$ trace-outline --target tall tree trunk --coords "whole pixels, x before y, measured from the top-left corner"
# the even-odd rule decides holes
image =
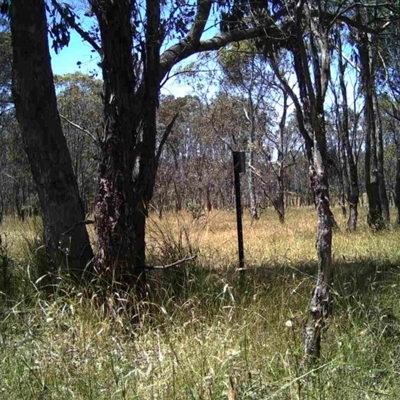
[[[135,119],[137,113],[134,92],[136,84],[136,78],[132,64],[132,47],[131,6],[129,0],[121,0],[115,3],[109,0],[92,0],[91,4],[99,24],[103,51],[102,66],[104,85],[104,116],[102,142],[102,162],[99,169],[100,175],[98,192],[95,198],[94,217],[98,243],[98,254],[95,261],[95,267],[99,278],[110,284],[125,284],[124,289],[129,288],[131,281],[138,279],[141,271],[135,268],[139,254],[137,247],[144,247],[137,243],[135,224],[139,205],[134,192],[134,179],[132,175],[137,163],[135,151],[137,144],[137,127]]]
[[[278,213],[279,220],[282,225],[285,221],[285,157],[285,153],[287,157],[287,150],[285,145],[286,123],[288,107],[288,93],[282,87],[283,101],[283,109],[281,118],[279,124],[279,145],[277,161],[278,169],[276,172],[278,186],[278,190],[276,202],[276,209]]]
[[[299,85],[300,95],[303,105],[308,136],[312,141],[312,151],[308,152],[309,156],[311,186],[314,193],[314,198],[317,209],[317,244],[318,264],[317,279],[309,309],[309,317],[304,329],[304,357],[302,361],[303,366],[311,365],[320,357],[321,347],[321,332],[326,320],[330,313],[331,305],[330,289],[333,284],[332,255],[332,231],[334,224],[334,219],[330,208],[327,161],[327,144],[325,127],[324,104],[330,76],[330,67],[329,32],[322,22],[323,18],[316,18],[311,14],[317,11],[322,12],[319,2],[306,2],[303,9],[299,7],[296,14],[297,34],[297,50],[293,53]],[[304,19],[310,27],[310,44],[309,49],[305,44],[302,27]],[[311,61],[312,69],[308,66]]]
[[[384,173],[384,156],[383,133],[382,119],[381,117],[376,90],[374,90],[374,107],[375,113],[377,118],[375,120],[376,124],[377,140],[376,146],[377,158],[377,171],[379,187],[379,194],[382,210],[382,215],[383,223],[387,226],[390,222],[390,215],[389,202],[386,187]]]
[[[361,76],[364,93],[365,102],[364,111],[365,141],[365,172],[366,188],[369,207],[367,220],[369,225],[376,229],[382,229],[384,225],[379,187],[378,164],[377,155],[376,128],[374,106],[374,97],[375,83],[373,75],[373,61],[371,55],[371,51],[370,44],[367,33],[360,33],[360,37],[357,43],[362,69]],[[364,17],[359,9],[357,17],[362,24]]]
[[[102,145],[103,159],[100,169],[100,187],[95,200],[95,226],[98,237],[99,254],[96,259],[95,267],[100,276],[105,278],[108,284],[122,284],[127,291],[136,286],[139,295],[143,296],[145,287],[145,225],[149,202],[152,196],[157,165],[155,150],[156,126],[156,110],[158,103],[159,81],[159,49],[160,3],[154,0],[147,0],[146,9],[147,14],[146,47],[144,65],[144,84],[138,88],[133,66],[132,45],[133,29],[131,24],[132,6],[130,0],[121,0],[117,2],[110,0],[90,0],[93,10],[98,20],[103,48],[102,66],[104,83],[104,118]]]
[[[347,89],[344,76],[345,76],[345,65],[343,62],[341,37],[338,33],[339,47],[339,56],[338,60],[339,66],[339,81],[340,85],[343,115],[341,133],[341,137],[345,151],[345,157],[348,168],[348,172],[349,184],[348,188],[347,199],[349,206],[349,215],[347,223],[347,229],[351,231],[355,231],[357,226],[358,216],[359,189],[358,182],[358,173],[353,151],[349,137],[349,111],[347,93]]]
[[[61,265],[68,266],[76,273],[81,273],[93,257],[88,235],[83,221],[85,217],[76,179],[73,170],[70,156],[62,129],[58,111],[49,54],[46,17],[44,0],[14,0],[11,5],[11,27],[13,42],[13,95],[16,108],[17,118],[21,127],[21,132],[39,197],[43,218],[46,246],[52,264],[51,268],[53,271]]]
[[[335,222],[330,207],[328,179],[326,161],[326,141],[323,126],[323,120],[320,126],[314,125],[314,139],[313,157],[310,172],[311,187],[313,188],[317,210],[317,240],[316,245],[318,257],[318,263],[317,280],[312,297],[309,310],[309,318],[304,329],[304,340],[305,344],[304,351],[303,365],[313,364],[314,361],[320,357],[321,347],[321,331],[325,324],[325,319],[329,316],[331,309],[331,300],[330,289],[333,284],[332,253],[332,235]]]

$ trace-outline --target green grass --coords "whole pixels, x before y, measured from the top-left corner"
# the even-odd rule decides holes
[[[241,285],[236,269],[235,214],[218,212],[193,222],[188,215],[169,215],[159,222],[155,217],[149,221],[149,248],[151,261],[157,264],[179,258],[188,253],[198,253],[198,259],[188,265],[149,274],[149,298],[137,308],[139,322],[133,326],[123,312],[115,311],[115,300],[110,296],[101,307],[98,301],[85,287],[75,287],[65,278],[51,291],[42,291],[33,270],[41,270],[36,264],[43,262],[33,247],[39,246],[34,232],[19,229],[11,220],[6,221],[7,245],[2,260],[6,257],[13,290],[2,290],[0,312],[0,397],[9,399],[228,399],[229,380],[233,380],[238,399],[397,399],[400,387],[400,231],[393,229],[378,233],[371,232],[361,224],[358,233],[348,233],[343,229],[345,221],[338,217],[341,228],[334,236],[335,288],[335,308],[323,334],[322,357],[314,370],[306,372],[298,368],[303,354],[302,330],[315,277],[315,210],[289,210],[287,224],[281,228],[272,211],[253,224],[248,219],[244,220],[247,264],[246,283]]]

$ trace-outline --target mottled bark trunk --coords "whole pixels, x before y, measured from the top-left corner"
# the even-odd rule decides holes
[[[11,26],[13,41],[13,93],[17,117],[21,128],[21,132],[39,197],[43,219],[46,245],[52,264],[51,268],[53,271],[60,266],[68,266],[76,273],[80,274],[93,257],[86,226],[82,222],[85,218],[82,202],[79,196],[77,181],[72,168],[72,164],[57,109],[57,105],[49,54],[45,5],[44,0],[14,0],[11,6]]]
[[[99,23],[103,51],[102,66],[104,85],[104,116],[102,142],[102,162],[99,169],[100,176],[98,193],[95,198],[95,226],[98,243],[98,252],[95,262],[96,271],[100,280],[104,280],[107,285],[123,284],[125,289],[129,289],[132,282],[139,279],[142,270],[135,268],[140,256],[136,249],[139,245],[135,227],[139,204],[138,200],[135,196],[135,181],[132,174],[139,161],[135,149],[137,145],[137,124],[135,120],[137,114],[134,94],[136,83],[136,79],[132,65],[132,29],[130,21],[131,14],[130,1],[122,0],[115,3],[108,0],[92,0],[91,4]]]
[[[156,126],[156,109],[158,104],[159,78],[159,1],[147,0],[146,49],[144,63],[144,84],[138,88],[133,66],[132,29],[131,20],[132,6],[130,0],[121,0],[117,2],[109,0],[90,0],[93,10],[98,20],[103,48],[102,66],[104,83],[104,119],[102,143],[103,160],[100,169],[100,186],[95,201],[95,226],[98,237],[99,252],[95,262],[96,272],[110,285],[122,284],[125,290],[136,288],[139,295],[143,297],[145,286],[145,225],[149,202],[152,196],[157,165],[155,150]]]
[[[304,357],[302,361],[303,366],[312,364],[320,357],[321,347],[321,337],[322,329],[325,324],[325,319],[329,316],[331,308],[331,297],[330,290],[333,284],[332,253],[332,238],[333,228],[335,224],[334,218],[330,208],[329,193],[327,170],[325,163],[326,157],[326,149],[323,131],[317,127],[316,135],[319,135],[319,140],[314,141],[313,157],[310,178],[314,192],[317,211],[317,221],[318,219],[316,245],[318,257],[318,263],[317,282],[314,289],[309,311],[309,318],[305,325],[303,333],[304,337]]]
[[[318,257],[317,281],[313,293],[309,310],[309,317],[304,329],[304,357],[302,362],[303,366],[311,365],[320,357],[321,347],[321,331],[330,312],[331,306],[331,299],[330,290],[333,284],[332,255],[332,235],[335,222],[330,206],[327,160],[327,145],[324,114],[324,102],[330,77],[330,65],[329,32],[321,22],[322,15],[318,20],[312,16],[312,12],[317,10],[322,11],[316,3],[307,1],[304,5],[304,13],[307,21],[310,25],[310,52],[307,57],[305,42],[303,37],[299,40],[300,60],[304,77],[301,89],[302,96],[307,95],[306,101],[302,101],[309,119],[309,132],[313,140],[312,157],[309,161],[311,186],[314,192],[314,198],[317,209],[317,216],[318,220],[316,245]],[[313,63],[313,80],[310,76],[309,62]],[[303,16],[298,15],[299,22]]]

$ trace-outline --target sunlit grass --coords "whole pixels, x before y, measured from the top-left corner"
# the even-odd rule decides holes
[[[149,273],[149,299],[136,308],[138,322],[133,325],[123,312],[115,311],[113,295],[103,301],[101,306],[92,291],[74,285],[65,278],[60,279],[58,288],[50,295],[38,290],[33,277],[27,275],[28,265],[36,260],[29,252],[39,245],[37,224],[7,220],[1,227],[7,234],[7,255],[26,284],[17,292],[7,294],[7,300],[0,308],[0,397],[11,399],[227,399],[231,380],[239,399],[397,399],[400,388],[400,278],[400,231],[393,228],[384,232],[371,232],[365,225],[362,213],[358,233],[347,233],[344,219],[336,209],[335,214],[339,227],[334,233],[335,295],[334,312],[323,335],[322,358],[312,371],[300,370],[299,365],[303,352],[302,332],[314,279],[316,261],[315,248],[315,209],[288,209],[286,224],[280,225],[272,210],[267,210],[258,221],[252,222],[244,213],[244,231],[246,266],[245,284],[241,283],[238,271],[235,217],[233,212],[214,211],[194,221],[190,214],[166,214],[162,221],[151,215],[148,226],[149,261],[159,264],[171,262],[190,254],[198,254],[196,261],[167,270]]]

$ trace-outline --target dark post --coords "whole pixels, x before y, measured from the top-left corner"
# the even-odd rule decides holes
[[[236,210],[237,222],[238,242],[239,264],[240,273],[242,278],[244,277],[244,246],[243,237],[242,214],[241,196],[240,185],[240,173],[245,171],[245,152],[232,152],[233,156],[234,170],[234,182],[235,190]]]

